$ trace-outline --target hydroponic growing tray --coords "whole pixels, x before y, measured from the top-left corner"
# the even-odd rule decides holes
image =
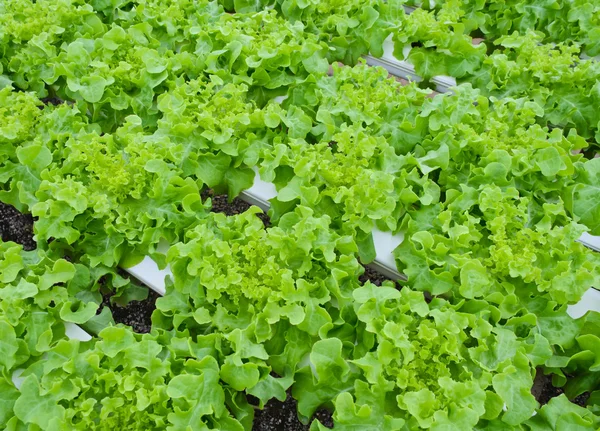
[[[600,6],[588,1],[533,5],[529,0],[508,2],[369,0],[295,2],[280,0],[125,1],[0,0],[0,393],[0,429],[40,431],[111,429],[189,431],[457,430],[557,431],[600,430],[600,119],[598,88],[600,80]],[[129,326],[137,303],[152,310],[151,324]]]

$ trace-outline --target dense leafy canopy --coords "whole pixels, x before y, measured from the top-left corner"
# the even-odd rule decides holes
[[[26,252],[14,243],[0,241],[0,427],[15,431],[88,429],[251,430],[254,411],[248,396],[256,397],[260,406],[291,391],[298,402],[299,417],[306,423],[321,406],[334,410],[335,430],[532,430],[597,429],[600,424],[600,312],[574,319],[565,312],[592,286],[600,286],[600,257],[575,241],[585,232],[600,234],[600,158],[594,158],[598,118],[598,62],[579,59],[580,46],[594,56],[594,6],[583,1],[560,8],[528,2],[511,2],[501,17],[500,2],[452,2],[407,14],[397,1],[173,1],[4,0],[0,2],[0,199],[35,217],[36,251]],[[142,336],[114,322],[107,307],[98,314],[103,292],[112,291],[121,303],[144,297],[144,290],[118,274],[118,266],[131,266],[147,255],[172,269],[165,297],[158,299],[151,334]],[[392,36],[398,57],[406,56],[424,78],[446,73],[468,82],[437,96],[414,83],[404,84],[358,60],[368,52],[381,56],[386,37]],[[251,186],[257,174],[278,189],[269,213],[273,226],[265,229],[254,208],[235,216],[211,213],[211,201],[200,196],[207,187],[234,197]],[[374,257],[373,228],[405,236],[393,255],[408,281],[377,286],[358,279]],[[537,374],[549,374],[566,393],[541,406],[530,392]],[[79,324],[95,337],[90,341],[67,340],[65,323]],[[161,239],[172,244],[166,256],[157,251]],[[478,46],[471,43],[478,30],[489,38]],[[569,401],[588,393],[586,408]],[[311,430],[327,429],[315,420]],[[546,11],[533,20],[532,9]],[[11,378],[21,373],[19,389]]]

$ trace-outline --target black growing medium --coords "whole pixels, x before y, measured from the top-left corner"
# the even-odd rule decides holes
[[[108,307],[112,313],[113,319],[117,324],[121,323],[131,327],[136,333],[150,333],[152,327],[151,316],[156,307],[156,300],[161,296],[152,290],[149,290],[148,297],[144,300],[140,301],[134,300],[130,301],[126,306],[122,306],[110,302],[113,293],[103,294],[103,301],[98,311],[99,314],[104,307]]]
[[[331,413],[325,409],[318,410],[313,417],[308,425],[304,425],[299,421],[297,413],[297,402],[288,391],[286,400],[282,402],[274,398],[265,404],[264,409],[255,411],[255,416],[252,431],[308,431],[313,421],[317,418],[326,428],[333,428],[334,425]],[[253,397],[249,396],[249,401],[253,402]]]
[[[380,273],[368,266],[363,266],[365,271],[359,278],[360,283],[363,284],[369,281],[373,284],[377,286],[381,286],[384,281],[396,281],[391,279]]]
[[[212,203],[211,212],[222,213],[228,216],[240,214],[248,210],[252,205],[236,197],[230,203],[228,199],[228,195],[224,194],[215,194],[212,189],[206,189],[201,194],[203,201],[210,197]],[[259,213],[258,216],[266,227],[269,227],[271,224],[269,216],[265,213]]]
[[[33,250],[37,247],[36,243],[33,238],[33,217],[29,214],[22,214],[13,207],[13,206],[0,202],[0,236],[4,242],[12,241],[22,245],[24,250],[28,251]]]
[[[532,394],[541,405],[547,404],[552,398],[557,397],[565,392],[562,388],[553,386],[552,381],[552,376],[543,374],[543,369],[537,368],[536,375],[531,391]],[[572,402],[582,407],[585,407],[590,394],[589,392],[586,392],[570,400]],[[572,377],[567,374],[567,378]]]

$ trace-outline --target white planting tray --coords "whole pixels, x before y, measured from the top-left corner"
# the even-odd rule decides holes
[[[130,268],[124,268],[128,273],[155,291],[159,294],[164,296],[166,292],[165,277],[172,275],[172,273],[169,267],[161,270],[158,266],[150,257],[146,256],[140,263]]]
[[[600,291],[596,289],[592,288],[585,293],[580,301],[576,304],[568,306],[567,312],[571,317],[576,318],[582,317],[586,313],[591,310],[600,312]]]
[[[595,250],[596,251],[600,252],[600,236],[593,236],[585,232],[579,240],[581,243],[590,248]]]

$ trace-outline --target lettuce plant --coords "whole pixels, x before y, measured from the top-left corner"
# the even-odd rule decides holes
[[[300,22],[306,27],[306,32],[314,34],[332,48],[328,57],[330,61],[342,61],[346,63],[353,64],[363,55],[370,51],[380,56],[383,52],[383,42],[397,24],[395,19],[404,14],[399,1],[395,0],[390,1],[374,0],[363,1],[315,0],[304,1],[288,0],[219,0],[226,10],[234,10],[238,13],[251,12],[269,8],[273,8],[292,23]]]
[[[140,291],[131,285],[110,268],[103,267],[91,268],[79,263],[73,263],[60,257],[61,253],[53,250],[23,251],[21,246],[11,242],[0,242],[0,318],[1,346],[0,373],[6,376],[12,375],[16,368],[25,366],[39,359],[65,337],[65,322],[80,324],[90,323],[90,329],[93,330],[95,315],[102,298],[99,292],[99,281],[102,277],[105,287],[115,289],[122,300],[140,299]]]
[[[245,429],[240,422],[230,414],[227,405],[233,403],[235,393],[219,383],[219,366],[214,357],[206,354],[196,359],[195,344],[188,340],[173,337],[168,334],[141,336],[124,327],[109,327],[100,332],[99,338],[86,343],[77,340],[61,341],[47,353],[46,359],[29,366],[22,375],[23,379],[19,392],[3,379],[0,384],[4,389],[0,418],[11,418],[4,422],[6,429],[83,430],[105,430],[123,427],[134,429],[196,430],[223,429],[241,431]],[[252,412],[238,412],[242,420]]]
[[[600,9],[595,2],[587,0],[579,0],[563,2],[548,2],[532,0],[489,1],[477,2],[470,0],[462,0],[451,3],[453,9],[463,17],[468,32],[479,31],[489,38],[493,39],[518,32],[523,34],[530,30],[543,31],[544,43],[574,42],[582,46],[584,51],[591,56],[600,55],[600,33],[598,26],[600,19]],[[427,8],[432,6],[436,9],[445,7],[446,2],[435,1],[428,3],[424,1],[423,5]]]
[[[187,234],[186,242],[173,245],[167,255],[174,277],[165,297],[158,300],[153,320],[154,327],[186,334],[215,334],[221,341],[220,358],[223,362],[220,378],[237,390],[245,390],[264,403],[274,396],[284,401],[286,389],[292,384],[296,366],[309,351],[312,343],[327,334],[335,334],[340,337],[351,337],[354,321],[351,303],[352,290],[358,286],[358,275],[363,271],[355,256],[356,247],[351,237],[338,235],[330,229],[328,217],[313,218],[311,209],[300,207],[281,219],[278,226],[265,231],[262,222],[255,215],[258,209],[254,208],[239,216],[231,217],[215,214]],[[274,379],[271,370],[280,376]]]
[[[316,398],[331,388],[330,382],[342,375],[353,390],[340,390],[335,398],[336,416],[341,425],[340,429],[349,429],[353,424],[390,429],[472,429],[480,422],[502,420],[505,424],[515,426],[529,419],[537,407],[537,403],[529,390],[532,384],[533,367],[541,364],[552,355],[547,340],[534,330],[519,337],[510,329],[503,328],[495,319],[494,314],[480,309],[480,313],[464,312],[439,298],[427,303],[421,293],[404,288],[399,292],[391,286],[378,287],[368,284],[353,292],[357,315],[364,330],[351,360],[327,356],[316,353],[327,344],[334,344],[330,338],[314,345],[311,357],[318,376],[310,377],[310,369],[301,369],[295,393],[300,397],[300,411],[310,408]]]

